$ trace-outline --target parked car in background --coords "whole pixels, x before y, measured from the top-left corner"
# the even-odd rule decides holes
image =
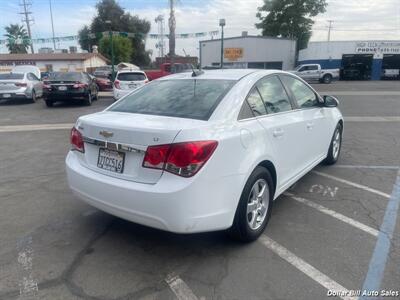
[[[93,73],[93,74],[96,78],[97,76],[106,77],[111,79],[112,73],[112,66],[110,65],[107,65],[103,66],[97,67]]]
[[[321,96],[309,85],[293,74],[275,70],[236,69],[188,73],[168,76],[152,82],[131,93],[101,112],[80,117],[71,131],[71,149],[66,159],[67,178],[72,191],[79,197],[93,206],[122,218],[148,226],[179,233],[190,233],[228,229],[237,238],[243,241],[253,241],[262,234],[270,218],[273,201],[319,163],[334,164],[339,158],[343,125],[343,118],[337,106],[339,101],[331,96]]]
[[[55,102],[60,101],[69,101],[78,99],[82,100],[82,103],[86,105],[91,105],[93,100],[98,100],[98,92],[95,80],[90,77],[89,74],[82,72],[52,72],[44,82],[43,89],[44,93],[43,94],[45,102],[48,107],[52,107]]]
[[[96,83],[99,91],[107,91],[112,90],[113,86],[113,84],[109,77],[105,76],[101,76],[99,75],[97,76],[93,76]]]
[[[381,77],[384,79],[400,79],[400,69],[384,69],[383,68]]]
[[[147,77],[145,72],[138,70],[134,70],[124,69],[117,72],[113,87],[113,95],[115,100],[117,100],[134,90],[144,85],[149,81]]]
[[[176,63],[173,65],[173,69],[171,71],[171,64],[169,63],[164,63],[160,65],[160,69],[158,70],[145,70],[145,72],[150,81],[153,80],[172,74],[190,71],[192,70],[192,68],[190,64]]]
[[[29,73],[0,73],[0,99],[12,99],[29,100],[35,102],[37,98],[42,97],[43,93],[43,83],[35,74],[28,72]]]
[[[320,65],[321,64],[303,64],[298,66],[294,71],[288,71],[294,74],[295,74],[303,79],[307,81],[319,81],[319,82],[328,84],[332,82],[333,79],[339,79],[339,68],[337,69],[322,69]]]

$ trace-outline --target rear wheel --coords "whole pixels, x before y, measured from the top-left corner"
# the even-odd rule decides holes
[[[84,105],[89,106],[92,104],[92,96],[90,92],[89,92],[85,99],[83,101]]]
[[[333,135],[326,159],[325,158],[324,163],[330,165],[335,164],[338,160],[340,153],[342,141],[342,127],[340,123],[339,123],[336,128]]]
[[[50,99],[46,99],[45,102],[47,107],[53,107],[54,102]]]
[[[32,94],[31,102],[34,103],[35,103],[37,99],[36,97],[36,93],[33,89]]]
[[[239,201],[233,224],[230,230],[231,236],[243,242],[248,242],[256,240],[263,232],[270,218],[273,200],[274,190],[272,178],[270,173],[266,168],[259,166],[253,172],[246,183]]]
[[[329,74],[327,74],[323,76],[322,81],[323,83],[327,84],[331,83],[332,79],[332,76]]]
[[[95,94],[93,100],[97,101],[99,97],[98,98],[99,88],[96,84],[96,89]]]

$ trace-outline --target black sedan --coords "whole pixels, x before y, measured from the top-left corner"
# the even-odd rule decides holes
[[[81,100],[83,104],[91,106],[92,100],[98,100],[98,89],[95,81],[85,72],[54,72],[49,74],[43,85],[43,95],[47,106],[52,107],[55,101],[68,101],[77,99]]]

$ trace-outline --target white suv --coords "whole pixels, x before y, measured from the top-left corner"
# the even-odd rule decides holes
[[[120,70],[117,74],[113,86],[113,95],[115,100],[119,99],[132,91],[145,84],[149,81],[144,71],[136,70]]]

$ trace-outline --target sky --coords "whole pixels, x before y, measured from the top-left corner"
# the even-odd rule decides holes
[[[328,20],[333,20],[331,34],[331,40],[400,40],[400,0],[328,0],[327,12],[314,18],[313,34],[311,40],[318,41],[323,41],[327,39]],[[185,33],[206,32],[220,29],[218,23],[220,18],[226,18],[225,37],[239,36],[243,30],[255,35],[261,34],[260,30],[256,29],[254,24],[259,21],[256,17],[257,7],[262,6],[263,0],[177,0],[176,11],[176,33]],[[55,35],[60,36],[76,35],[79,29],[83,26],[90,23],[96,12],[95,8],[96,0],[52,0]],[[158,33],[157,26],[154,20],[160,14],[165,15],[166,33],[169,13],[167,0],[119,0],[118,3],[127,11],[151,22],[151,28],[150,33]],[[34,20],[32,31],[32,38],[46,38],[51,37],[51,23],[49,11],[49,0],[26,0],[32,3],[31,9]],[[21,23],[21,8],[19,4],[22,0],[0,0],[0,38],[2,40],[5,33],[4,27],[12,23]],[[183,55],[185,50],[187,54],[198,56],[198,49],[199,41],[206,38],[176,39],[176,54]],[[147,49],[153,50],[154,56],[159,52],[155,47],[157,40],[147,38],[146,45]],[[57,44],[57,47],[65,48],[78,44],[74,42],[65,42]],[[35,49],[42,47],[52,47],[52,44],[34,44]],[[0,45],[0,53],[7,53],[6,45]]]

